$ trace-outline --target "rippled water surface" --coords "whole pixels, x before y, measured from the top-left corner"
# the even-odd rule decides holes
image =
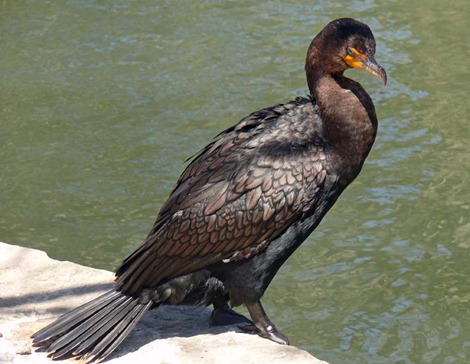
[[[379,137],[360,177],[345,193],[312,236],[283,267],[263,299],[275,323],[295,344],[332,363],[465,363],[470,361],[470,240],[469,74],[468,65],[468,1],[273,1],[205,2],[183,1],[7,1],[0,2],[0,123],[0,241],[46,250],[52,257],[112,270],[146,235],[158,210],[185,165],[184,161],[211,140],[213,136],[252,111],[307,94],[303,66],[306,49],[312,37],[331,19],[348,15],[370,24],[378,42],[376,58],[389,72],[389,83],[385,88],[376,78],[358,71],[348,71],[348,75],[360,81],[374,98],[380,121]]]

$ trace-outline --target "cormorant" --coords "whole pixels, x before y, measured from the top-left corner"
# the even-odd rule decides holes
[[[310,95],[254,112],[220,134],[194,157],[181,175],[146,239],[117,269],[114,289],[66,314],[32,336],[34,346],[45,348],[53,359],[77,357],[89,362],[103,360],[122,342],[146,311],[164,304],[185,304],[214,305],[216,313],[234,313],[229,307],[246,305],[252,320],[251,328],[261,336],[282,344],[288,344],[288,339],[277,330],[264,311],[260,299],[280,267],[318,225],[343,191],[358,175],[375,139],[377,128],[377,118],[372,100],[361,85],[342,74],[349,68],[362,69],[376,76],[386,83],[386,72],[374,59],[376,45],[373,34],[367,25],[353,19],[343,18],[331,22],[313,39],[308,50],[305,67]]]

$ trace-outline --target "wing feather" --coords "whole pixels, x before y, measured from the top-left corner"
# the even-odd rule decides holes
[[[313,208],[317,200],[316,192],[325,185],[324,151],[316,145],[307,142],[313,140],[315,135],[315,115],[310,100],[300,99],[285,105],[281,105],[252,114],[233,127],[221,134],[195,157],[182,174],[169,198],[162,208],[152,230],[142,245],[123,262],[115,274],[118,287],[126,293],[136,294],[144,288],[155,286],[177,276],[206,267],[217,262],[243,259],[247,259],[263,250],[295,221],[301,219],[308,210]],[[291,116],[306,118],[304,130],[296,131],[295,135],[306,135],[304,146],[298,140],[296,146],[283,136],[289,134]]]

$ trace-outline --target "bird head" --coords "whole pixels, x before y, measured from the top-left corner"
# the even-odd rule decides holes
[[[309,48],[307,55],[306,67],[307,73],[311,73],[315,70],[333,75],[342,73],[349,68],[361,69],[379,78],[386,84],[387,80],[387,75],[385,70],[377,62],[374,57],[375,53],[376,45],[375,39],[369,27],[365,24],[350,18],[342,18],[333,21],[326,25],[323,29],[313,40]]]

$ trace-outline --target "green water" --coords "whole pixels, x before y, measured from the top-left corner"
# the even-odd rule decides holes
[[[470,361],[470,221],[469,84],[469,1],[273,1],[262,3],[255,1],[222,2],[212,1],[0,1],[0,241],[46,250],[52,257],[112,270],[146,235],[160,207],[184,167],[184,161],[221,131],[252,111],[307,94],[303,70],[305,51],[312,37],[331,19],[349,15],[370,24],[378,41],[377,60],[388,70],[389,84],[385,87],[369,74],[349,70],[349,75],[360,81],[374,98],[381,125],[377,142],[359,179],[349,188],[316,231],[281,270],[264,297],[265,304],[276,325],[297,345],[332,363],[466,363]]]

